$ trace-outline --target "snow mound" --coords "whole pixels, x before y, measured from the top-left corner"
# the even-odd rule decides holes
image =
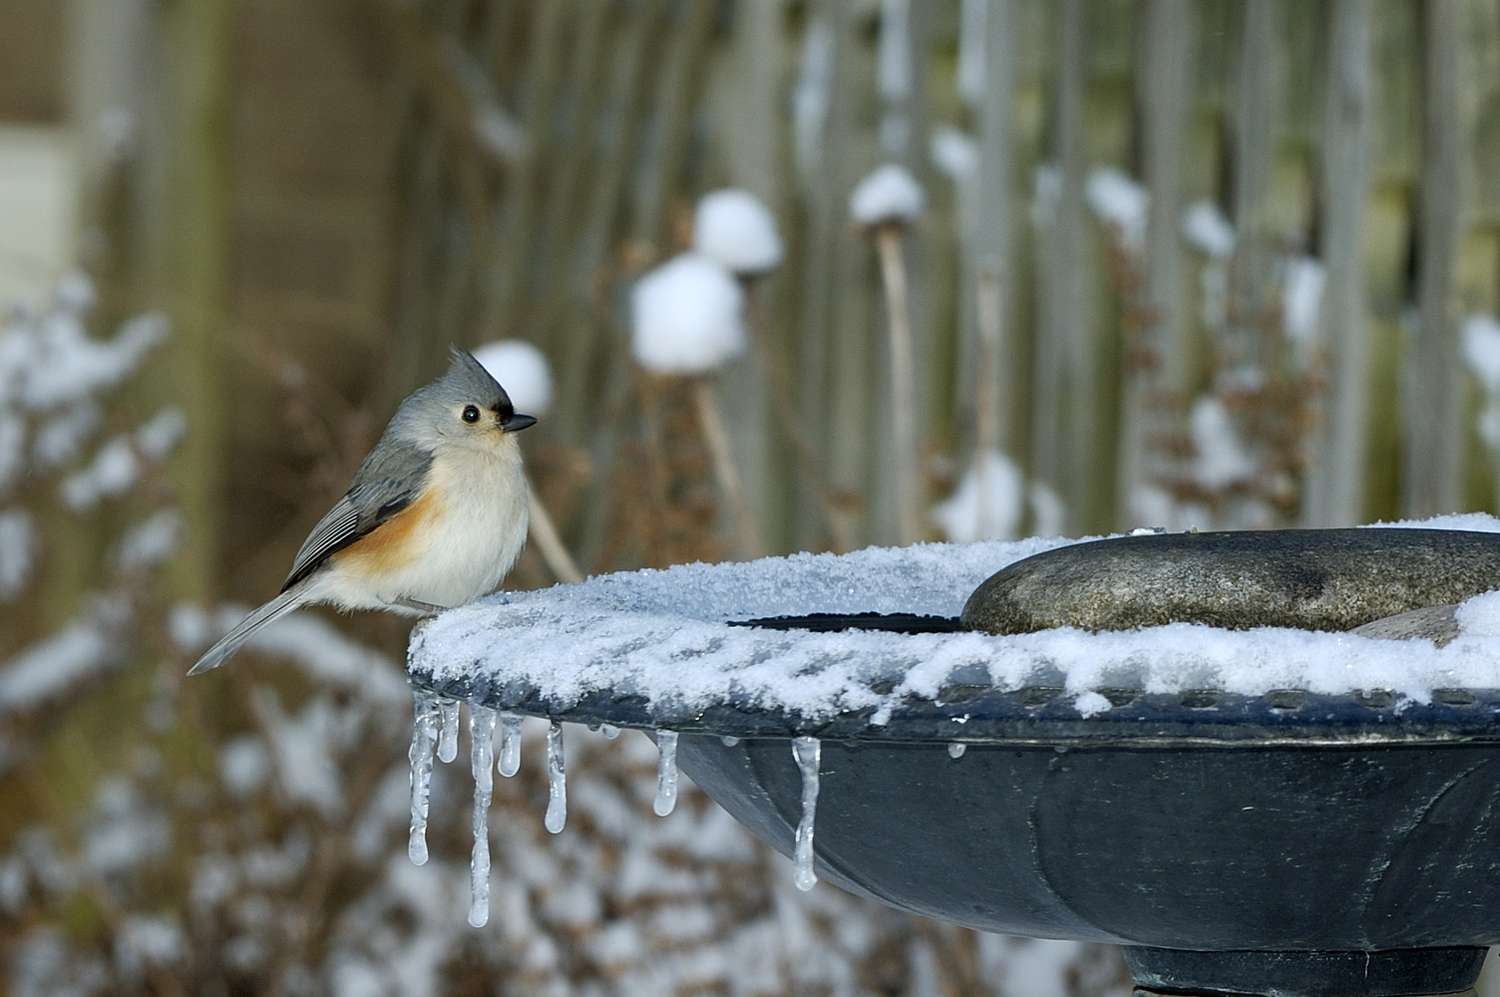
[[[886,164],[879,167],[858,183],[851,194],[849,208],[852,221],[861,226],[872,226],[889,223],[912,223],[921,215],[925,201],[923,190],[916,180],[904,167],[894,164]]]
[[[1282,266],[1282,321],[1285,334],[1304,350],[1315,344],[1319,331],[1323,295],[1327,272],[1321,262],[1315,258],[1307,256],[1294,256],[1286,259]]]
[[[1023,476],[1013,461],[998,451],[992,450],[977,457],[948,499],[932,508],[930,516],[950,540],[965,542],[1014,536],[1021,524],[1024,486]]]
[[[30,576],[37,542],[36,532],[29,514],[23,509],[0,510],[0,601],[8,600],[18,595]]]
[[[971,134],[951,124],[944,123],[935,128],[929,142],[929,155],[933,164],[954,182],[966,182],[977,173],[980,159],[979,144]]]
[[[549,365],[545,356],[535,345],[520,339],[506,339],[490,343],[473,350],[473,357],[503,386],[517,412],[537,416],[545,415],[551,404],[553,396],[553,384]]]
[[[1195,453],[1192,467],[1195,479],[1209,490],[1219,490],[1254,479],[1260,472],[1260,466],[1243,444],[1228,410],[1220,399],[1210,396],[1197,399],[1190,412],[1190,433]]]
[[[697,206],[694,225],[694,250],[717,261],[733,273],[746,276],[766,273],[779,265],[783,258],[783,248],[774,217],[761,200],[743,189],[730,188],[710,192],[702,197]]]
[[[1465,364],[1488,393],[1500,395],[1500,321],[1488,314],[1477,313],[1469,316],[1463,321],[1460,331],[1462,356]]]
[[[742,353],[747,343],[743,319],[743,289],[719,262],[698,253],[684,253],[643,276],[635,286],[632,304],[633,331],[632,350],[639,365],[654,373],[686,375],[709,373]]]
[[[1125,247],[1136,253],[1144,246],[1149,200],[1149,194],[1139,183],[1118,169],[1110,167],[1100,167],[1091,171],[1086,183],[1085,197],[1092,212],[1104,222],[1116,228]]]
[[[1220,260],[1229,258],[1233,253],[1236,241],[1236,230],[1215,204],[1206,200],[1200,200],[1191,205],[1186,211],[1183,218],[1183,234],[1192,245],[1210,257]]]
[[[802,554],[743,563],[699,564],[600,576],[579,584],[493,598],[442,614],[413,636],[408,666],[439,686],[469,682],[480,688],[520,682],[562,709],[597,691],[641,696],[654,712],[696,711],[721,701],[821,720],[848,711],[874,709],[878,719],[907,698],[933,699],[957,674],[965,685],[984,680],[1001,693],[1038,685],[1060,686],[1073,695],[1127,687],[1161,695],[1208,688],[1250,697],[1285,688],[1330,695],[1381,688],[1412,702],[1427,703],[1436,688],[1500,689],[1500,640],[1483,627],[1465,631],[1447,646],[1278,628],[1236,631],[1184,623],[1127,631],[1090,633],[1068,627],[1011,637],[977,633],[899,634],[856,631],[821,633],[727,626],[727,621],[822,612],[912,613],[956,616],[977,584],[1010,562],[1075,541],[1028,539],[1019,541],[868,549],[845,555]],[[1472,514],[1407,525],[1500,532],[1500,519]],[[1463,619],[1496,617],[1482,597],[1466,607]],[[1079,706],[1097,711],[1099,700],[1084,696]],[[897,676],[894,688],[871,680]]]

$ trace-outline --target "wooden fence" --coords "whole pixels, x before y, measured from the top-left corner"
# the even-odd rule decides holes
[[[641,433],[641,379],[629,362],[625,304],[632,279],[685,244],[695,196],[722,185],[748,187],[774,208],[789,246],[785,266],[753,293],[757,332],[790,379],[798,425],[849,515],[856,543],[897,536],[881,299],[873,250],[847,222],[846,198],[859,177],[886,160],[903,164],[925,185],[931,207],[907,243],[917,344],[924,497],[936,501],[986,438],[1062,497],[1069,532],[1140,524],[1152,516],[1216,525],[1327,524],[1493,506],[1493,459],[1474,430],[1478,401],[1460,357],[1462,323],[1500,303],[1500,5],[1490,0],[1430,0],[1416,3],[1169,0],[968,0],[960,2],[479,2],[435,0],[387,8],[408,79],[401,175],[405,212],[398,285],[402,369],[443,342],[521,336],[539,342],[562,372],[557,436],[589,451],[594,496],[618,495],[622,443]],[[727,377],[735,446],[771,549],[828,544],[809,475],[772,416],[774,378],[752,360]],[[977,424],[978,299],[998,294],[994,414]],[[591,564],[603,546],[605,501],[581,501],[566,530]],[[1218,445],[1237,446],[1256,471],[1237,477],[1202,469]],[[1110,199],[1115,194],[1145,193],[1143,209]],[[1227,412],[1229,435],[1208,424]]]

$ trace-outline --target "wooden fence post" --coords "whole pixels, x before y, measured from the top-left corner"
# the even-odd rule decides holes
[[[1308,526],[1350,526],[1363,519],[1372,340],[1364,283],[1363,242],[1369,189],[1370,89],[1370,0],[1336,0],[1331,10],[1331,41],[1320,176],[1322,251],[1326,275],[1321,307],[1321,341],[1329,359],[1330,374],[1319,445],[1312,455],[1304,519]]]
[[[1459,91],[1457,65],[1460,5],[1449,0],[1426,0],[1422,9],[1423,88],[1422,93],[1423,147],[1419,215],[1418,325],[1406,356],[1407,375],[1404,510],[1408,516],[1424,516],[1458,511],[1461,495],[1464,435],[1461,424],[1465,386],[1459,366],[1454,289],[1455,258],[1461,223],[1461,196]]]

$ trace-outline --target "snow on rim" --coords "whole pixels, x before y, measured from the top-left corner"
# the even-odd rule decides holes
[[[443,614],[413,635],[408,666],[440,686],[466,680],[478,686],[517,682],[533,688],[548,702],[564,707],[600,690],[644,697],[654,709],[698,709],[725,701],[820,720],[848,710],[876,709],[878,719],[903,699],[931,699],[959,672],[966,683],[985,677],[999,692],[1056,683],[1076,695],[1114,687],[1169,694],[1208,688],[1252,697],[1283,688],[1330,695],[1377,688],[1423,704],[1437,688],[1500,689],[1500,599],[1481,596],[1465,605],[1463,634],[1443,649],[1421,640],[1397,641],[1279,628],[1233,631],[1190,623],[1098,634],[1065,627],[1026,635],[791,632],[728,626],[725,621],[817,612],[908,612],[955,616],[978,583],[1010,562],[1078,541],[1034,538],[1020,541],[868,549],[844,555],[802,554],[743,563],[697,564],[600,576],[575,585],[497,596]],[[1500,532],[1500,520],[1477,514],[1390,525]],[[895,674],[902,678],[891,693],[876,693],[870,681]],[[1097,697],[1079,701],[1099,713]]]

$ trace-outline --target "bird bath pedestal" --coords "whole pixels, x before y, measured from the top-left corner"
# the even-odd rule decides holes
[[[1500,683],[1492,680],[1500,637],[1460,634],[1447,646],[1286,629],[1286,621],[1347,628],[1423,606],[1464,601],[1500,575],[1500,534],[1449,531],[1364,530],[1136,537],[1058,548],[1018,562],[1046,544],[943,546],[609,577],[447,614],[412,641],[411,678],[420,688],[505,711],[585,724],[676,731],[678,767],[762,841],[792,856],[806,794],[791,739],[816,738],[820,746],[814,850],[818,878],[900,909],[985,931],[1122,944],[1140,994],[1329,996],[1470,994],[1488,946],[1500,939]],[[1056,610],[1091,629],[1043,619],[1046,631],[1005,636]],[[960,621],[953,615],[980,579],[1010,562],[1018,563],[982,587]],[[786,618],[794,603],[844,614]],[[796,682],[819,687],[818,698],[799,699]],[[694,674],[729,672],[718,688]],[[863,605],[885,616],[853,616]]]

